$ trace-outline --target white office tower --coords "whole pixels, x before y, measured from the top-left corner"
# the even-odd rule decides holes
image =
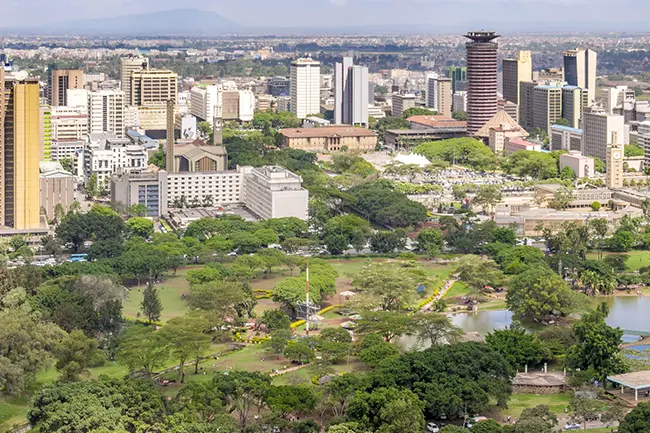
[[[67,99],[68,107],[83,107],[84,113],[88,113],[88,90],[84,89],[67,89],[66,91],[67,95]]]
[[[88,96],[89,118],[89,133],[100,133],[109,132],[115,134],[119,139],[125,136],[124,113],[124,101],[125,95],[123,91],[119,90],[102,90],[97,92],[89,92]]]
[[[121,64],[120,73],[120,81],[121,89],[125,95],[125,101],[130,101],[131,85],[131,74],[134,72],[149,69],[149,58],[142,56],[129,55],[128,57],[124,57],[120,59]]]
[[[431,73],[427,75],[427,91],[426,95],[427,99],[427,103],[426,106],[433,109],[438,110],[438,75],[437,73]]]
[[[335,101],[334,116],[336,124],[343,124],[363,126],[368,126],[368,94],[369,90],[368,81],[368,68],[363,66],[353,65],[353,57],[344,57],[341,63],[336,63],[335,70]]]
[[[137,106],[124,106],[124,126],[125,130],[132,129],[138,129],[140,125],[139,116],[139,110]]]
[[[607,147],[612,144],[611,140],[614,133],[622,145],[626,143],[624,142],[625,132],[624,117],[620,115],[607,114],[603,109],[592,107],[591,109],[587,109],[583,112],[582,123],[583,134],[582,139],[581,153],[586,156],[598,158],[605,162],[607,155]]]
[[[218,102],[219,90],[218,85],[208,85],[206,86],[194,86],[190,91],[190,113],[202,121],[211,121],[215,115],[215,108]]]
[[[253,120],[256,102],[254,93],[249,90],[243,90],[239,92],[239,120],[243,122],[249,122]]]
[[[452,112],[467,112],[467,91],[458,91],[454,93],[453,97]]]
[[[290,109],[298,118],[303,119],[312,114],[320,113],[320,62],[314,60],[310,58],[302,58],[292,62],[291,70],[291,91]]]
[[[632,110],[636,99],[634,89],[631,89],[626,86],[618,86],[611,88],[607,88],[603,90],[604,108],[608,114],[622,114],[625,109]]]

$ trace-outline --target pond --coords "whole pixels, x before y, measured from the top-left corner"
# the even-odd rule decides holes
[[[650,331],[650,297],[619,296],[602,298],[610,307],[610,313],[606,321],[611,326],[629,330]],[[474,332],[485,335],[497,329],[504,329],[512,323],[513,313],[507,310],[497,310],[493,311],[481,311],[474,313],[458,313],[450,316],[452,323],[466,332]],[[428,345],[420,345],[416,336],[408,336],[398,339],[398,344],[405,349],[409,349],[417,347],[423,349]],[[638,341],[640,337],[632,335],[623,335],[623,341],[627,343]]]

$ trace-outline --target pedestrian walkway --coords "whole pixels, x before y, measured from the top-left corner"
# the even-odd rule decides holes
[[[420,311],[424,312],[429,311],[434,303],[440,299],[442,299],[458,280],[453,279],[446,280],[438,294],[428,303],[423,306]]]

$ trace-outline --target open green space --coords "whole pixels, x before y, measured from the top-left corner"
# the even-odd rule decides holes
[[[456,282],[446,294],[443,298],[447,299],[450,298],[454,298],[466,296],[472,293],[472,290],[465,284],[461,282]]]
[[[25,423],[28,410],[29,398],[25,397],[0,397],[0,433],[5,433],[12,429],[14,425]]]
[[[513,394],[508,402],[508,408],[502,411],[504,416],[511,416],[516,419],[520,416],[524,409],[534,407],[540,405],[547,405],[556,414],[563,414],[570,403],[571,397],[569,394],[564,393],[560,394],[543,395],[523,394]]]
[[[624,254],[629,256],[626,263],[628,270],[633,271],[637,271],[643,267],[650,266],[650,252],[646,251],[640,251],[636,250],[628,252],[624,253],[603,252],[602,256],[603,258],[607,256],[612,255]],[[599,256],[599,252],[591,252],[587,254],[587,258],[593,260],[597,260]]]

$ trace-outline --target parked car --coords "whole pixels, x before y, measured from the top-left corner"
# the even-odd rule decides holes
[[[575,430],[579,430],[581,429],[581,425],[577,423],[567,423],[566,425],[565,423],[564,430],[566,431]]]
[[[437,433],[441,430],[440,429],[437,424],[431,422],[427,424],[427,431],[433,433]]]

